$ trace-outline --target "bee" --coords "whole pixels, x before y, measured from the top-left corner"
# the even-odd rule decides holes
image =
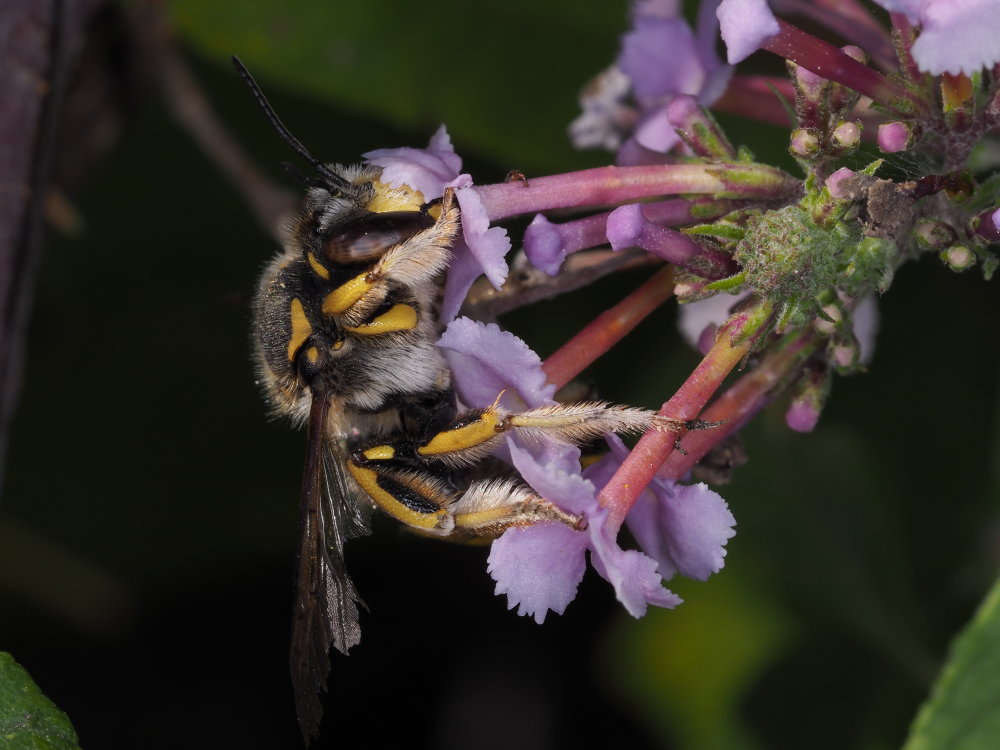
[[[378,508],[420,534],[458,540],[493,539],[510,527],[553,521],[579,529],[586,523],[537,495],[518,476],[493,469],[490,456],[510,433],[537,440],[541,435],[570,444],[586,444],[609,432],[638,433],[656,422],[651,412],[594,401],[554,405],[514,412],[502,407],[500,395],[490,408],[460,409],[452,384],[452,373],[436,345],[442,327],[438,317],[442,279],[461,228],[460,210],[451,191],[430,202],[415,189],[384,184],[379,167],[324,164],[310,153],[280,121],[246,68],[234,57],[233,62],[278,134],[313,168],[315,175],[299,177],[307,189],[300,214],[285,230],[284,247],[263,271],[253,304],[253,335],[259,381],[274,412],[306,427],[306,457],[300,495],[297,563],[290,664],[300,727],[307,741],[316,735],[322,714],[320,696],[330,673],[329,647],[345,654],[360,641],[359,613],[365,607],[345,566],[344,545],[349,539],[368,533],[370,511]]]

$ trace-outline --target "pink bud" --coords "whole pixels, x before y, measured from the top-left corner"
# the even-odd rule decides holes
[[[901,122],[892,122],[880,125],[878,130],[877,141],[880,150],[885,153],[895,153],[903,151],[913,145],[913,133],[909,126]]]

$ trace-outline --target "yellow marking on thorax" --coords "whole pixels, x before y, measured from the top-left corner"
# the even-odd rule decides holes
[[[377,481],[377,472],[371,469],[357,466],[352,463],[348,463],[347,468],[365,493],[387,513],[402,522],[414,527],[422,529],[436,529],[449,514],[443,509],[430,513],[424,513],[410,509],[379,485]]]
[[[373,287],[374,283],[367,280],[367,270],[338,287],[325,296],[322,305],[322,311],[327,315],[338,315],[343,313],[359,300]]]
[[[434,455],[459,451],[470,448],[490,440],[499,432],[499,418],[496,412],[492,410],[486,410],[476,421],[458,428],[439,432],[425,444],[417,447],[417,453],[421,455]]]
[[[394,448],[389,445],[383,445],[379,446],[376,446],[363,451],[363,455],[370,460],[385,460],[392,459],[395,454]]]
[[[405,304],[397,304],[384,313],[378,316],[368,323],[358,326],[346,326],[345,329],[354,333],[362,335],[376,335],[415,328],[417,321],[417,314],[414,308]]]
[[[318,348],[314,346],[311,346],[305,350],[305,355],[308,360],[311,364],[315,364],[318,360],[319,356]]]
[[[375,195],[366,206],[367,210],[377,213],[395,211],[419,211],[425,202],[424,194],[405,185],[395,188],[385,183],[374,181]]]
[[[289,361],[293,361],[296,353],[312,332],[311,326],[306,318],[303,305],[300,299],[294,297],[290,304],[290,313],[291,335],[289,340],[287,356]]]
[[[321,278],[325,280],[330,280],[330,273],[328,269],[324,267],[312,253],[307,253],[307,259],[314,273]]]

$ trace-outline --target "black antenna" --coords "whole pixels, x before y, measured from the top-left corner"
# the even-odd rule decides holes
[[[271,124],[286,143],[301,156],[308,161],[324,180],[326,187],[334,187],[344,189],[350,188],[350,183],[342,177],[331,170],[305,148],[282,123],[267,100],[259,86],[238,57],[232,56],[232,61],[236,69],[249,87]]]

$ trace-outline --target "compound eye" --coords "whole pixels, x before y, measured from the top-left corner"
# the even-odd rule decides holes
[[[416,211],[395,211],[389,212],[371,213],[352,221],[341,228],[326,240],[322,250],[324,258],[328,264],[347,264],[372,262],[382,257],[389,249],[419,232],[432,227],[435,222],[427,213]]]

